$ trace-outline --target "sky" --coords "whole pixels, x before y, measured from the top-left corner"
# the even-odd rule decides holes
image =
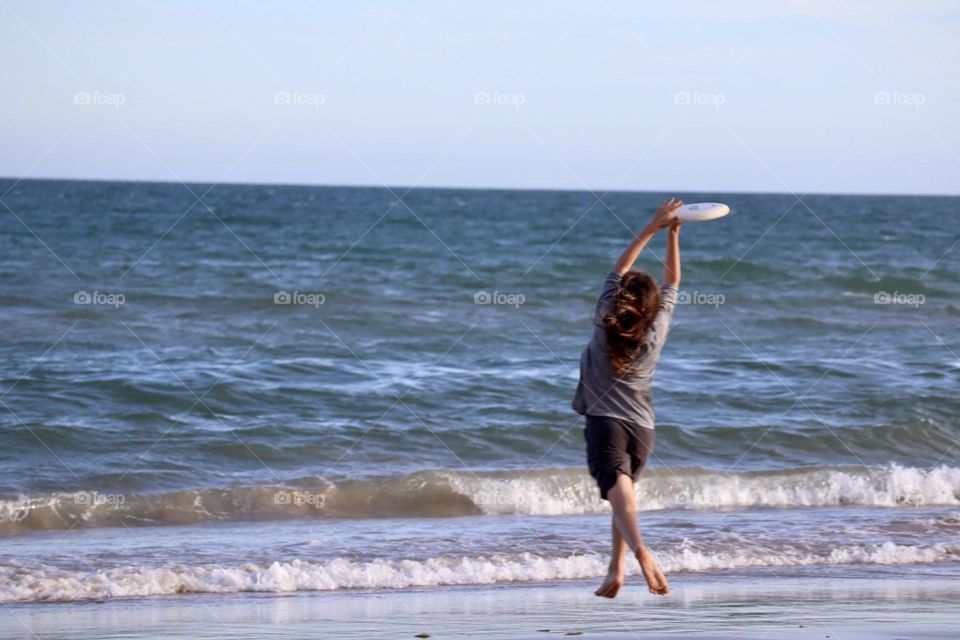
[[[330,2],[192,0],[77,2],[0,0],[0,53],[4,62],[0,114],[0,176],[213,182],[718,192],[957,194],[960,190],[960,3],[800,1],[718,2],[527,1],[466,3],[417,0]]]

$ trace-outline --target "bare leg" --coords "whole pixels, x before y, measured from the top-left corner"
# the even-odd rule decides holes
[[[608,575],[599,589],[595,591],[595,595],[611,598],[615,598],[624,582],[625,566],[625,561],[627,545],[617,529],[615,522],[611,524],[612,534],[612,547],[611,558],[608,570]]]
[[[627,474],[620,474],[615,485],[608,493],[608,498],[613,509],[613,518],[614,524],[626,544],[633,552],[638,561],[651,593],[666,595],[669,591],[669,586],[652,553],[643,543],[637,522],[637,507],[633,481]]]

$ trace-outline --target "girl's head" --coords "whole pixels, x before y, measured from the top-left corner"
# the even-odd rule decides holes
[[[602,317],[602,322],[605,329],[609,356],[614,373],[619,376],[629,375],[633,356],[644,345],[647,332],[657,316],[660,304],[660,291],[655,279],[644,271],[628,271],[622,277],[609,308]]]

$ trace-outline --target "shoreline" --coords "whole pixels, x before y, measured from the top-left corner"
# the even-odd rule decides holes
[[[6,603],[0,610],[0,638],[22,637],[25,632],[36,638],[157,638],[264,637],[409,638],[425,632],[436,638],[544,638],[571,635],[593,638],[680,637],[850,638],[949,637],[960,617],[960,584],[953,574],[877,572],[876,576],[851,577],[831,574],[829,569],[818,574],[787,577],[765,570],[751,575],[680,574],[671,577],[672,593],[662,599],[648,594],[638,578],[631,579],[615,601],[594,597],[595,580],[395,590],[347,590],[332,592],[193,594],[99,601]]]

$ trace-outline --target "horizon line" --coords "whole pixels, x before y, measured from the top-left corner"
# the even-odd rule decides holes
[[[406,192],[417,190],[484,191],[551,192],[605,194],[620,193],[626,194],[633,193],[653,194],[658,193],[702,193],[768,195],[781,195],[802,198],[809,196],[880,197],[960,197],[960,193],[913,193],[881,192],[867,193],[854,191],[846,192],[806,192],[800,195],[787,191],[768,191],[663,189],[656,190],[587,188],[535,187],[421,185],[412,186],[360,183],[354,184],[346,183],[336,184],[292,182],[241,182],[221,181],[106,178],[34,176],[27,177],[0,176],[0,180],[10,180],[16,183],[30,181],[142,183],[151,184],[225,186],[296,187],[374,189],[393,191],[402,190]]]

